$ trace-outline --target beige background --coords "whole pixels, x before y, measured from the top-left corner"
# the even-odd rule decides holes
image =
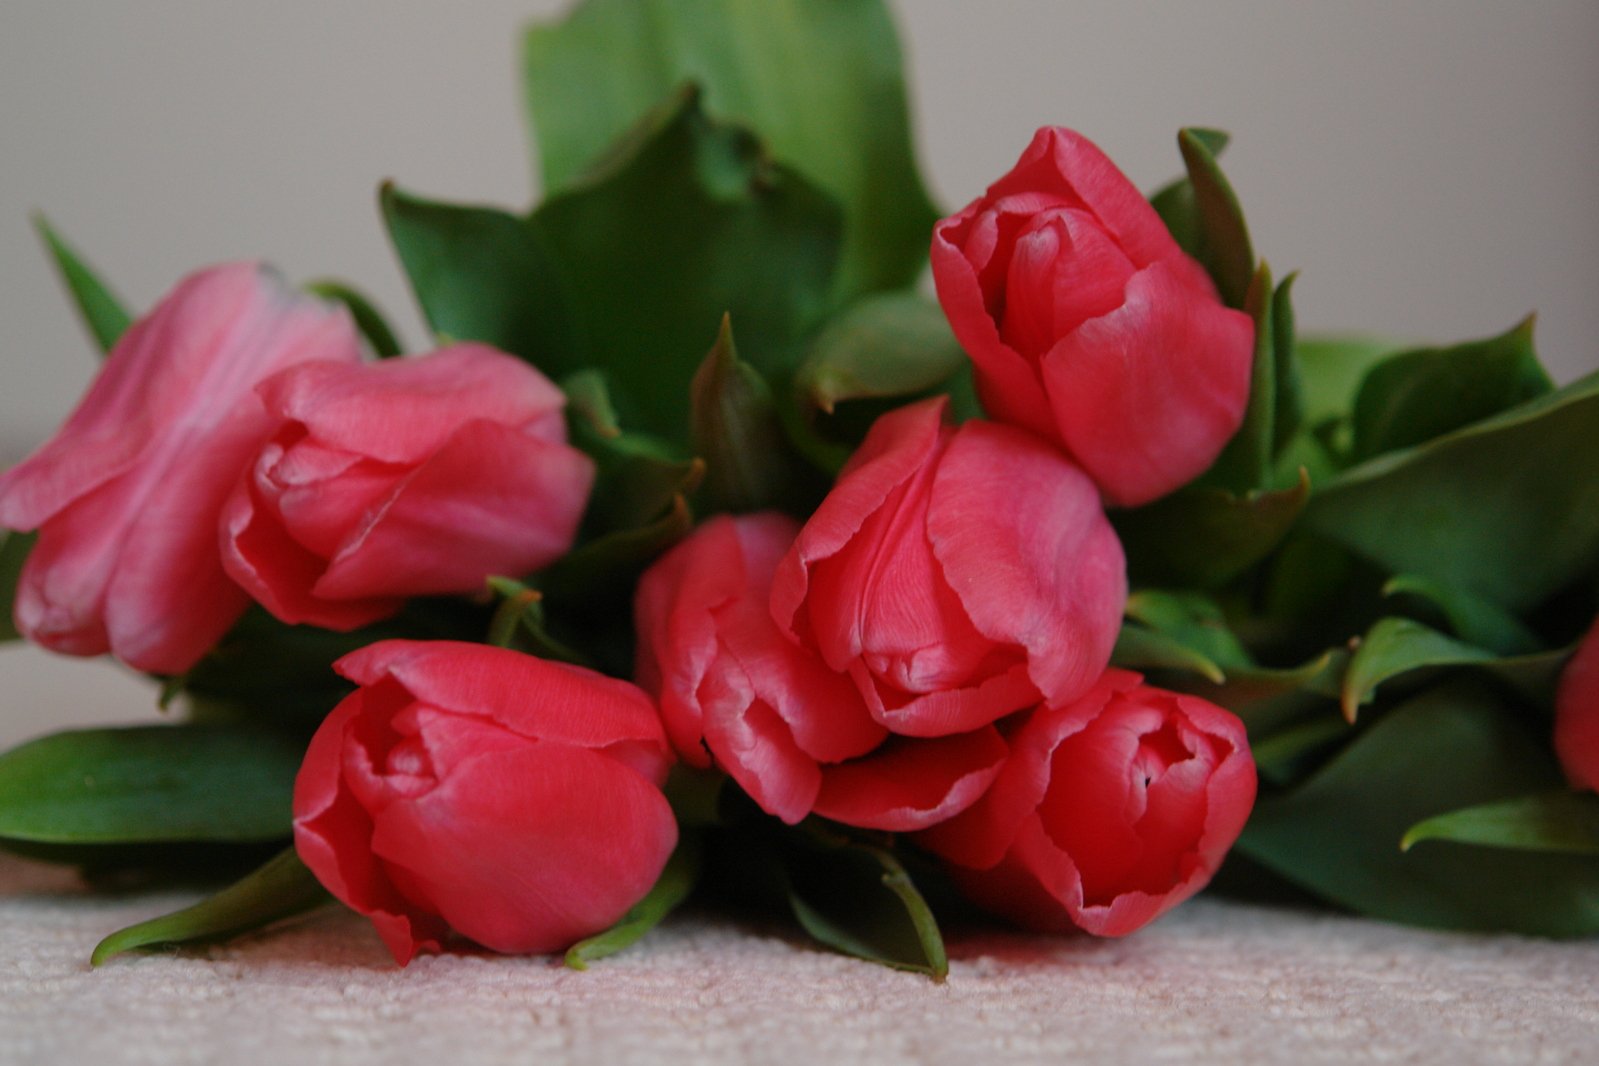
[[[1179,169],[1172,135],[1180,124],[1219,124],[1236,135],[1225,162],[1248,211],[1258,246],[1278,270],[1303,268],[1296,298],[1302,323],[1440,340],[1496,332],[1537,307],[1542,350],[1563,379],[1599,365],[1599,212],[1594,202],[1599,150],[1599,2],[1572,0],[1285,3],[1275,0],[1186,3],[900,0],[895,6],[912,60],[911,91],[924,165],[939,201],[959,207],[1011,163],[1036,125],[1061,122],[1088,132],[1146,189]],[[424,335],[377,221],[373,189],[386,176],[425,194],[524,206],[532,188],[515,68],[517,26],[565,6],[552,0],[277,0],[269,5],[175,0],[0,0],[0,463],[18,459],[65,415],[96,363],[28,228],[28,211],[42,208],[136,306],[146,306],[191,267],[227,258],[268,257],[294,277],[340,274],[372,293],[418,347]],[[14,647],[0,650],[0,745],[57,722],[149,714],[147,696],[104,663],[87,668]]]

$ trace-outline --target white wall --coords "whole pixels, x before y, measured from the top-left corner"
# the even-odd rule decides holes
[[[1599,4],[1589,0],[1412,0],[1135,2],[1131,0],[899,0],[896,7],[912,59],[912,93],[925,169],[941,202],[959,207],[1011,163],[1037,124],[1071,124],[1097,140],[1141,186],[1154,187],[1179,169],[1172,135],[1180,124],[1218,124],[1236,135],[1226,160],[1262,251],[1278,270],[1303,269],[1295,294],[1302,323],[1442,340],[1496,332],[1537,307],[1542,351],[1563,379],[1599,366]],[[427,195],[525,205],[532,186],[515,72],[517,26],[563,6],[554,0],[281,0],[260,4],[195,0],[0,0],[0,463],[18,458],[64,416],[96,364],[29,229],[28,211],[42,208],[136,306],[144,307],[192,266],[233,257],[268,257],[295,277],[340,274],[374,294],[419,345],[423,333],[377,222],[373,189],[386,176]],[[5,705],[49,701],[88,718],[142,704],[143,696],[98,688],[110,670],[45,669],[32,651],[0,650],[0,744],[42,725]]]

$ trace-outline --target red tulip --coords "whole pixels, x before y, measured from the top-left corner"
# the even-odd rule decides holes
[[[1556,752],[1570,782],[1577,788],[1599,791],[1599,621],[1590,628],[1562,673],[1555,701],[1554,741]]]
[[[360,358],[359,339],[346,312],[298,293],[258,264],[242,263],[209,268],[185,279],[116,343],[101,372],[65,425],[41,449],[0,477],[0,526],[40,532],[22,574],[14,611],[18,629],[28,638],[57,651],[84,656],[112,652],[136,669],[165,674],[183,673],[214,645],[248,605],[248,598],[224,573],[217,543],[217,524],[224,502],[274,424],[253,390],[260,381],[285,368],[310,361],[326,366],[352,364]]]
[[[1115,505],[1136,506],[1176,489],[1206,470],[1241,423],[1250,389],[1254,326],[1248,316],[1222,306],[1205,271],[1181,251],[1150,204],[1098,148],[1071,129],[1041,128],[1015,167],[961,212],[936,224],[930,255],[939,297],[951,327],[973,361],[979,394],[990,415],[1059,441]]]
[[[449,929],[502,953],[539,953],[560,950],[615,923],[653,886],[676,843],[676,822],[659,788],[671,761],[654,707],[637,687],[596,673],[498,648],[451,642],[386,641],[344,657],[335,669],[362,687],[336,707],[314,736],[294,789],[295,846],[304,862],[335,897],[369,918],[402,966],[419,950],[437,950]]]

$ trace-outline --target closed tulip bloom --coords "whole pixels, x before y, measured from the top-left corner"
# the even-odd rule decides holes
[[[1242,723],[1232,714],[1200,698],[1145,686],[1138,674],[1112,669],[1083,697],[1067,705],[1039,707],[1007,736],[1011,755],[986,795],[961,816],[917,836],[918,843],[946,859],[958,884],[977,903],[1024,926],[1049,931],[1080,929],[1101,936],[1125,936],[1197,892],[1208,882],[1245,825],[1256,795],[1256,773]]]
[[[223,522],[223,559],[229,574],[278,619],[346,631],[394,613],[408,596],[475,592],[491,574],[526,574],[555,560],[571,546],[594,476],[593,462],[566,442],[563,394],[541,374],[513,357],[483,345],[462,344],[424,356],[360,365],[314,364],[296,368],[262,384],[259,394],[276,427],[228,502]]]
[[[163,674],[183,673],[217,642],[250,601],[224,572],[217,543],[217,525],[224,502],[275,425],[254,390],[263,379],[296,364],[351,365],[360,359],[359,339],[346,312],[299,293],[257,263],[216,266],[187,277],[117,342],[93,384],[63,427],[33,455],[0,477],[0,527],[40,532],[23,570],[14,609],[18,629],[31,640],[59,652],[81,655],[112,653],[136,669]]]
[[[1151,205],[1099,149],[1074,130],[1041,128],[1014,168],[962,211],[936,224],[930,255],[939,298],[955,334],[973,362],[979,395],[992,418],[1027,428],[1059,442],[1097,483],[1110,504],[1140,505],[1180,487],[1207,469],[1240,425],[1250,390],[1254,327],[1247,314],[1224,307],[1204,270],[1181,250]]]
[[[1599,791],[1599,622],[1595,622],[1581,642],[1575,654],[1562,673],[1555,701],[1554,741],[1556,752],[1569,780],[1576,788]]]
[[[779,628],[853,680],[873,717],[893,733],[932,737],[968,732],[1040,702],[1071,700],[1093,684],[1110,659],[1126,598],[1125,565],[1120,543],[1106,518],[1094,485],[1071,461],[1041,439],[1011,427],[974,420],[956,428],[945,419],[946,401],[940,397],[881,416],[779,566],[772,586],[771,609]]]
[[[311,742],[294,789],[294,835],[298,855],[332,894],[371,920],[398,963],[405,965],[418,950],[437,950],[451,931],[501,953],[542,953],[560,950],[615,923],[654,885],[678,839],[674,816],[660,789],[671,760],[653,704],[636,686],[594,672],[488,646],[450,642],[386,641],[344,657],[334,668],[361,687],[333,710]]]
[[[640,582],[635,603],[639,683],[658,698],[668,735],[685,762],[722,767],[761,808],[791,824],[813,813],[851,825],[893,831],[923,828],[949,817],[971,804],[991,782],[1007,750],[994,727],[985,725],[964,735],[929,739],[897,737],[874,719],[849,677],[830,669],[818,654],[783,635],[771,617],[769,601],[773,572],[793,541],[799,526],[786,516],[766,513],[739,517],[720,516],[705,523],[653,565]]]

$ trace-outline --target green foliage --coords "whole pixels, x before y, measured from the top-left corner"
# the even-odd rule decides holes
[[[57,234],[42,214],[35,214],[34,219],[35,227],[50,253],[57,269],[73,300],[83,322],[103,352],[109,352],[133,319],[119,299],[68,243]]]
[[[161,725],[62,732],[31,741],[0,755],[0,840],[74,845],[161,842],[246,842],[280,838],[289,835],[292,784],[304,750],[303,745],[271,731],[239,726],[201,725]]]
[[[332,899],[300,860],[293,848],[286,849],[257,870],[209,898],[184,909],[122,929],[101,941],[92,952],[91,965],[97,967],[118,955],[131,950],[223,939],[247,933],[318,906]]]
[[[697,833],[684,833],[653,888],[610,929],[585,939],[572,946],[565,955],[565,964],[572,969],[585,970],[590,962],[615,954],[632,945],[657,926],[691,894],[698,882],[702,867],[702,843]]]
[[[526,88],[546,189],[554,193],[581,183],[612,160],[615,142],[655,105],[687,82],[700,86],[710,116],[753,131],[779,163],[792,168],[844,209],[843,251],[832,295],[840,304],[864,292],[901,287],[913,282],[924,266],[934,211],[916,170],[897,35],[881,0],[587,0],[560,22],[530,28],[523,51]]]
[[[313,294],[343,305],[349,312],[356,326],[378,358],[391,358],[401,354],[404,349],[384,316],[368,298],[348,284],[335,280],[321,280],[305,284],[305,289]]]
[[[1207,268],[1227,306],[1243,308],[1256,271],[1255,256],[1238,198],[1215,158],[1226,141],[1225,133],[1190,128],[1179,131],[1178,143],[1187,171],[1194,206],[1193,255]]]
[[[1407,851],[1419,842],[1433,840],[1541,852],[1599,855],[1599,795],[1558,790],[1453,811],[1421,821],[1407,832],[1400,847]]]
[[[36,539],[36,535],[0,530],[0,643],[19,639],[20,635],[16,629],[13,617],[13,608],[23,566]]]
[[[1240,496],[1220,487],[1190,486],[1140,508],[1110,514],[1126,552],[1130,576],[1136,584],[1191,585],[1203,588],[1220,587],[1265,558],[1291,530],[1311,493],[1309,474],[1302,469],[1296,486],[1278,490],[1248,490]]]
[[[956,341],[940,306],[915,292],[898,292],[867,297],[841,312],[817,335],[796,377],[796,389],[816,408],[831,414],[838,403],[848,400],[915,397],[945,386],[968,363],[964,352]]]

